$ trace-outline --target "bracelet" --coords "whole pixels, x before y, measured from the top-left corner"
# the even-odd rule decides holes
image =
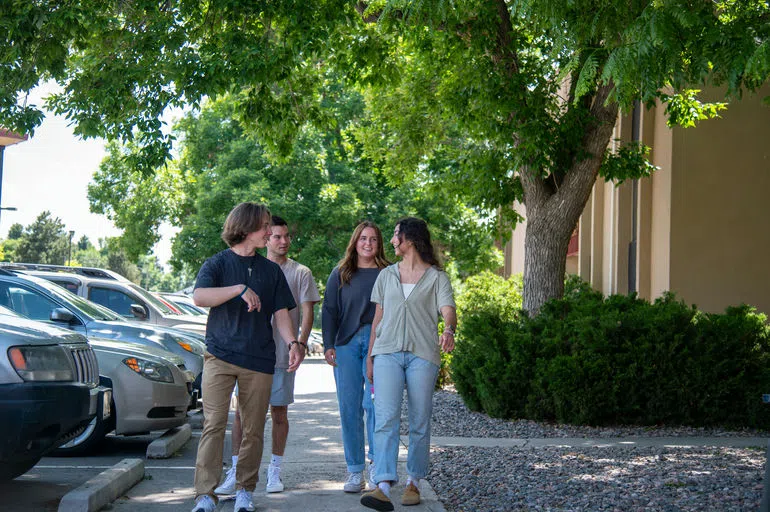
[[[296,344],[299,345],[304,348],[305,352],[307,352],[308,348],[306,343],[303,343],[299,341],[295,340],[294,340],[289,343],[289,349],[291,349],[292,345]]]
[[[238,297],[242,297],[248,289],[248,286],[244,285],[244,289],[242,291],[238,296]]]
[[[452,334],[453,336],[455,333],[455,327],[450,325],[446,325],[444,331],[445,333],[448,332]]]

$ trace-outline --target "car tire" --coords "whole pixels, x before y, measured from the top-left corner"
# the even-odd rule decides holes
[[[7,461],[0,464],[0,481],[11,480],[27,472],[39,461],[41,457],[35,457],[16,461]]]
[[[102,407],[100,406],[96,417],[87,425],[83,431],[63,445],[52,451],[50,455],[63,457],[70,456],[77,456],[90,453],[103,442],[105,436],[115,428],[114,424],[114,420],[116,413],[114,401],[111,404],[111,416],[106,419],[102,419]]]

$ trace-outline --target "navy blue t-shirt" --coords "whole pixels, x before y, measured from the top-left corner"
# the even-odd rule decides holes
[[[249,312],[246,302],[238,296],[218,306],[210,308],[206,332],[206,343],[208,352],[226,362],[248,369],[273,375],[276,360],[271,321],[273,313],[281,309],[294,309],[296,305],[285,277],[279,266],[261,255],[241,257],[229,248],[206,260],[198,273],[195,288],[214,288],[245,284],[259,296],[262,310]]]

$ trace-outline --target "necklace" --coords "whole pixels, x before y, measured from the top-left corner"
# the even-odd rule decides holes
[[[252,257],[249,265],[247,269],[247,274],[246,278],[247,284],[250,279],[252,275],[253,269],[256,259],[256,251],[255,253]]]

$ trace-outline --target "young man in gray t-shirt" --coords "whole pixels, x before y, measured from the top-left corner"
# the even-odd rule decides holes
[[[291,244],[291,237],[286,222],[278,216],[272,216],[271,235],[267,243],[267,259],[279,265],[285,276],[295,302],[300,306],[289,311],[295,330],[301,328],[297,339],[307,351],[307,341],[312,328],[314,318],[313,307],[321,299],[316,284],[309,268],[287,257]],[[294,385],[295,373],[287,371],[289,364],[289,352],[275,325],[272,333],[276,342],[276,360],[270,400],[270,406],[272,422],[272,457],[268,470],[267,493],[282,492],[284,487],[280,477],[281,464],[289,431],[288,412],[288,405],[294,402]],[[215,490],[217,494],[233,494],[235,485],[235,470],[238,459],[238,450],[242,436],[239,409],[237,409],[232,431],[233,463],[222,485]]]

